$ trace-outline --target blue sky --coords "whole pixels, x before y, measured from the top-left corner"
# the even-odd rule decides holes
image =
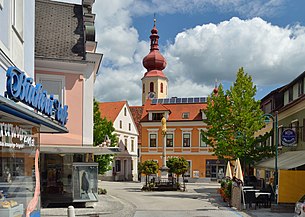
[[[150,31],[153,26],[154,12],[157,19],[157,27],[159,31],[161,52],[167,61],[167,66],[163,71],[169,79],[169,97],[206,96],[211,93],[216,79],[228,87],[235,81],[235,77],[239,67],[244,67],[245,72],[251,75],[258,90],[256,98],[260,99],[274,89],[288,83],[305,70],[305,15],[302,10],[305,6],[305,0],[167,0],[110,0],[96,0],[92,10],[96,13],[96,31],[98,43],[98,51],[104,54],[101,68],[95,84],[95,97],[101,101],[113,101],[128,100],[130,105],[141,105],[141,82],[145,69],[142,65],[142,60],[149,52],[149,39]]]

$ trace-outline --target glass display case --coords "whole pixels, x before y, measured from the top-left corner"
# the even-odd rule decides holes
[[[94,202],[98,201],[98,178],[97,180],[98,172],[98,164],[96,163],[73,163],[72,171],[73,177],[73,202]]]

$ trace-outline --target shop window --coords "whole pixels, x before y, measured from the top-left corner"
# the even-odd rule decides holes
[[[65,79],[65,77],[63,76],[55,75],[51,75],[37,74],[36,77],[37,83],[41,83],[43,87],[47,92],[48,93],[48,97],[50,97],[50,94],[53,94],[54,99],[57,99],[62,105],[65,104],[64,101]]]
[[[157,145],[157,134],[153,133],[150,133],[149,136],[149,146],[152,147],[156,147]]]
[[[167,133],[166,136],[166,147],[173,147],[173,133]]]
[[[24,6],[24,1],[22,0],[13,0],[12,3],[13,10],[12,23],[12,27],[14,31],[17,35],[19,39],[23,42],[23,34],[24,28],[23,24],[24,18],[23,12]]]
[[[189,132],[183,132],[183,147],[190,147],[191,143],[191,133]]]

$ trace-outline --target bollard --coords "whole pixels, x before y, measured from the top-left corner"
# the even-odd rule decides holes
[[[68,213],[68,217],[75,217],[75,211],[73,206],[69,206],[67,211]]]

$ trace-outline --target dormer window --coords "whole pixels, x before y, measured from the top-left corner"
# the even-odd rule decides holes
[[[189,112],[183,112],[182,115],[182,119],[189,119]]]
[[[152,113],[152,120],[161,120],[163,116],[163,113]]]

